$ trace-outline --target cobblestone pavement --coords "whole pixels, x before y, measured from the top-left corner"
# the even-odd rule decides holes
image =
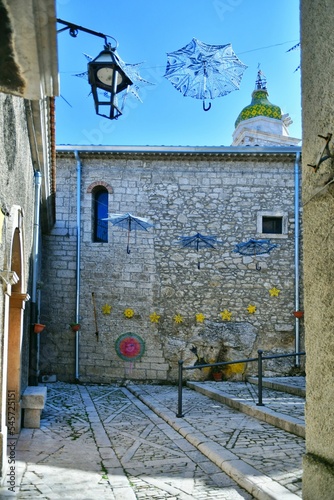
[[[292,377],[266,377],[262,380],[278,384],[286,385],[296,387],[303,389],[307,388],[306,387],[306,381],[305,377],[301,376],[296,376]]]
[[[101,499],[121,500],[148,499],[191,500],[222,499],[231,500],[250,499],[255,498],[244,490],[207,457],[131,393],[127,388],[114,385],[102,386],[89,386],[55,383],[47,384],[48,390],[47,402],[42,414],[41,429],[22,429],[15,446],[15,493],[10,492],[5,482],[0,491],[0,499],[12,496],[22,500],[27,499],[97,500]],[[167,388],[154,386],[146,387],[147,393],[153,392],[155,397],[167,398],[175,405],[175,393]],[[229,440],[225,438],[232,432],[228,430],[221,435],[217,432],[216,439],[233,448],[233,430]],[[202,423],[205,427],[207,410],[203,414]],[[196,399],[193,404],[198,405],[198,394],[192,392]],[[245,417],[237,415],[236,420],[242,422]],[[251,455],[259,460],[253,448]],[[249,446],[245,435],[244,447]]]
[[[305,451],[304,439],[237,411],[198,393],[185,388],[183,392],[183,409],[184,417],[178,419],[174,416],[177,409],[177,388],[165,386],[138,385],[136,386],[128,386],[135,394],[152,407],[167,421],[182,433],[182,425],[186,425],[184,432],[191,436],[199,436],[197,441],[204,442],[210,441],[224,448],[218,451],[217,461],[221,463],[223,470],[228,470],[229,464],[238,464],[236,459],[241,459],[243,464],[247,464],[257,471],[249,472],[250,475],[263,474],[294,494],[294,498],[301,497],[302,457]],[[220,458],[225,455],[223,449],[231,451],[233,455],[225,458],[225,462]],[[284,491],[278,492],[276,498],[286,498]],[[238,475],[243,466],[239,464],[234,476]],[[241,390],[243,393],[245,389],[236,389],[240,384],[236,384],[234,391]],[[208,453],[210,456],[210,448],[208,444]]]
[[[263,403],[265,407],[284,415],[295,418],[303,422],[305,422],[304,414],[305,398],[287,393],[269,389],[263,386]],[[216,390],[220,390],[228,395],[241,399],[239,400],[247,401],[247,400],[256,404],[258,400],[258,390],[257,386],[249,383],[222,382],[222,383],[208,381],[203,384],[208,388],[212,387]],[[302,388],[303,380],[296,381],[290,383]],[[284,379],[284,377],[274,379],[277,380]],[[296,379],[299,377],[291,377],[289,379]],[[269,378],[265,380],[270,380]]]

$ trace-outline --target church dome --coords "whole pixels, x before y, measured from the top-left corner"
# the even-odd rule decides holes
[[[263,116],[278,120],[282,120],[282,113],[280,107],[270,103],[268,99],[268,93],[266,87],[266,82],[261,71],[258,71],[258,77],[256,83],[256,89],[253,91],[251,104],[245,107],[240,113],[235,123],[236,128],[240,122],[246,120],[259,116]]]

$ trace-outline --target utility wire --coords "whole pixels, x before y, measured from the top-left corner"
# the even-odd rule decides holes
[[[266,49],[284,45],[288,43],[294,43],[298,40],[290,40],[292,41],[287,41],[271,45],[248,50],[242,52],[236,53],[237,56],[240,55],[252,52]],[[141,69],[150,69],[165,68],[165,66],[158,66],[152,67],[144,67]],[[73,70],[69,71],[62,71],[59,73],[64,74],[73,74]],[[288,52],[298,46],[299,42],[295,47],[293,47],[286,52]]]

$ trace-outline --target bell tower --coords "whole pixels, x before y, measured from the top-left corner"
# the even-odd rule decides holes
[[[283,114],[280,107],[271,103],[268,99],[267,83],[264,75],[261,70],[258,70],[257,78],[255,84],[255,88],[252,94],[252,100],[250,104],[242,109],[235,123],[235,130],[233,134],[233,141],[232,146],[295,146],[300,143],[300,139],[289,137],[288,128],[292,121],[288,114]]]

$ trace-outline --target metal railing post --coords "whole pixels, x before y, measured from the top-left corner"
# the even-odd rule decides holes
[[[262,356],[263,352],[262,350],[258,350],[258,401],[257,405],[260,406],[264,406],[262,400],[262,379],[263,375],[262,368]]]
[[[267,356],[263,356],[263,350],[257,350],[258,357],[251,358],[226,362],[209,363],[201,364],[190,366],[183,367],[183,360],[178,360],[178,413],[175,415],[180,418],[184,416],[182,409],[182,399],[183,377],[183,371],[188,370],[194,370],[211,367],[222,366],[227,366],[232,364],[236,364],[254,362],[258,361],[258,403],[255,405],[261,406],[265,406],[263,403],[263,360],[266,360],[279,358],[294,357],[297,355],[306,355],[306,352],[297,352],[286,354]]]
[[[176,417],[181,418],[184,416],[182,412],[182,397],[183,377],[183,360],[179,360],[178,363],[178,411],[176,415]]]

